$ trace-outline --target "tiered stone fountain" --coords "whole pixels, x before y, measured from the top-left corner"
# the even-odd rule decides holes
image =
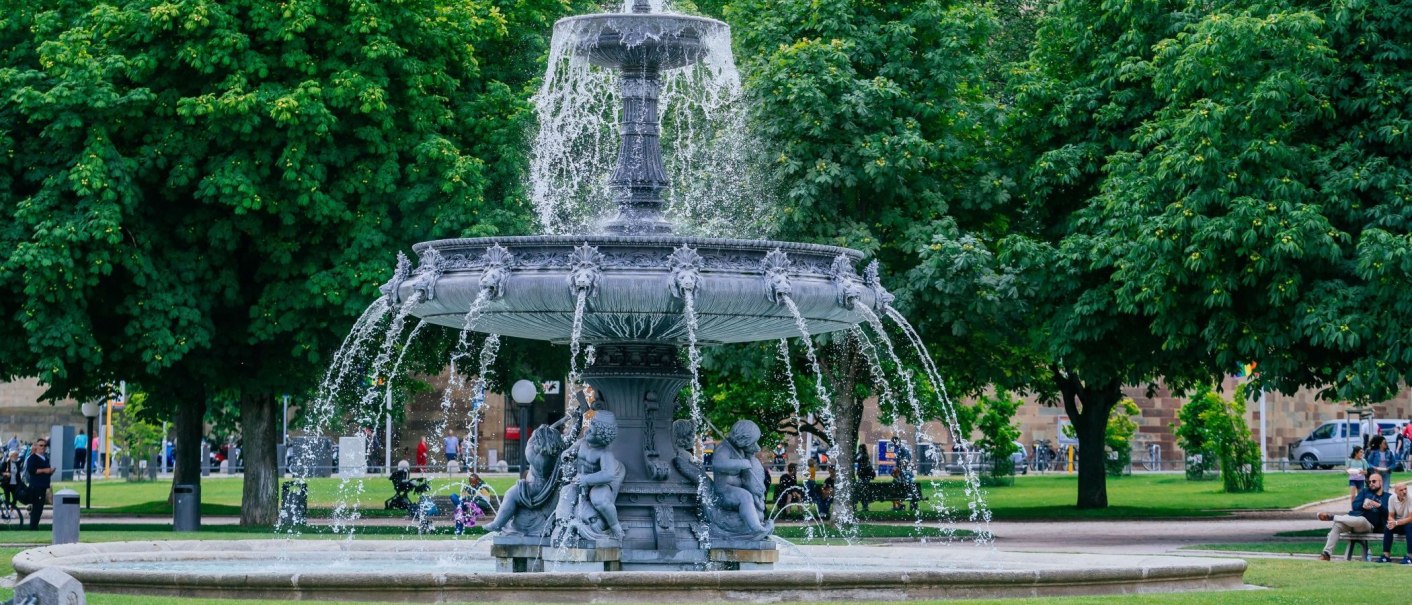
[[[410,311],[425,321],[508,336],[596,346],[596,360],[582,375],[600,394],[591,426],[615,422],[615,438],[602,447],[613,470],[589,487],[586,477],[600,465],[585,463],[581,451],[591,447],[580,432],[584,419],[574,416],[563,430],[540,426],[531,442],[534,474],[517,487],[493,528],[506,533],[494,540],[505,570],[671,570],[768,565],[777,559],[763,507],[763,472],[753,457],[760,429],[747,421],[733,428],[722,449],[739,454],[743,468],[721,463],[731,453],[717,453],[713,476],[707,476],[672,439],[677,397],[690,378],[678,347],[799,337],[801,322],[814,334],[853,327],[866,319],[855,308],[886,299],[877,283],[865,284],[853,267],[863,254],[849,249],[787,242],[676,237],[663,214],[663,193],[669,185],[662,165],[658,100],[661,72],[702,59],[702,38],[727,29],[723,22],[697,17],[634,12],[577,16],[556,24],[562,35],[573,31],[573,49],[596,65],[618,71],[622,102],[618,162],[611,181],[619,212],[598,234],[447,240],[416,245],[422,264],[403,282],[391,285],[388,292],[398,299],[423,301]],[[537,433],[561,430],[577,440],[565,450]],[[612,491],[611,508],[591,501]],[[578,484],[564,478],[576,473]]]
[[[61,545],[27,550],[13,559],[20,578],[51,566],[70,573],[90,591],[194,597],[368,600],[409,602],[492,601],[570,602],[835,601],[1041,596],[1239,588],[1244,561],[1185,557],[1066,555],[1061,558],[1002,552],[986,546],[800,547],[780,557],[762,515],[762,470],[754,455],[760,428],[745,419],[734,424],[716,451],[711,474],[704,471],[689,451],[701,430],[693,420],[674,420],[692,363],[681,363],[683,346],[692,360],[698,346],[797,337],[850,328],[889,308],[874,265],[860,279],[854,268],[862,255],[854,250],[785,242],[677,237],[661,211],[667,183],[660,153],[657,102],[662,71],[702,60],[704,38],[728,33],[719,21],[679,15],[647,14],[645,2],[636,0],[633,12],[575,17],[556,24],[557,35],[572,36],[573,53],[618,72],[622,102],[618,162],[611,179],[619,213],[593,235],[516,237],[436,241],[418,245],[419,268],[401,267],[370,310],[397,311],[379,359],[385,361],[406,314],[458,329],[568,343],[577,365],[580,346],[594,345],[596,357],[580,378],[599,393],[593,409],[577,408],[558,426],[541,426],[530,436],[529,475],[508,493],[491,529],[496,530],[489,558],[478,541],[304,540],[177,541]],[[375,322],[360,320],[357,335]]]

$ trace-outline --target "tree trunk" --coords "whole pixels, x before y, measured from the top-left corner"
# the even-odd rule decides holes
[[[206,403],[204,393],[200,393],[189,402],[177,406],[174,431],[174,461],[172,485],[189,484],[196,487],[196,494],[200,495],[201,469],[201,445],[203,438]]]
[[[243,397],[240,404],[242,442],[241,447],[244,475],[240,525],[245,527],[258,526],[272,526],[277,522],[278,510],[276,496],[278,477],[275,411],[275,399],[273,395],[258,395]]]
[[[1065,409],[1074,427],[1079,444],[1078,489],[1076,507],[1082,509],[1108,508],[1108,501],[1106,487],[1106,431],[1109,415],[1122,396],[1121,383],[1116,380],[1096,387],[1087,386],[1075,376],[1056,372],[1056,380],[1059,386]]]
[[[824,371],[829,380],[830,396],[829,409],[834,421],[834,434],[830,436],[834,441],[836,452],[833,462],[836,476],[834,499],[831,509],[834,519],[845,521],[852,518],[853,502],[857,477],[853,463],[858,447],[858,433],[863,407],[861,399],[855,395],[861,360],[861,350],[858,342],[849,337],[833,346],[832,354],[824,357],[821,362],[825,364]]]

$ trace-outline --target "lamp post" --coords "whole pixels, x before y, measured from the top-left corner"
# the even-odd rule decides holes
[[[520,469],[523,474],[527,464],[526,451],[528,436],[528,428],[531,406],[538,394],[535,384],[528,380],[519,380],[512,386],[511,393],[512,399],[518,404],[520,411],[520,428],[519,437],[521,449],[520,454]]]
[[[85,439],[85,448],[86,452],[84,473],[86,480],[86,492],[84,503],[85,509],[91,509],[91,484],[94,452],[92,443],[95,420],[99,413],[99,405],[95,400],[81,404],[81,411],[87,421],[87,435]]]

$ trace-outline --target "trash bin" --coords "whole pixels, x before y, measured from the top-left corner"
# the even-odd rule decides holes
[[[174,532],[197,532],[200,525],[200,498],[197,486],[189,484],[179,484],[174,487],[173,528]]]
[[[297,525],[303,525],[307,520],[308,498],[307,494],[308,488],[307,482],[300,480],[282,482],[281,493],[281,504],[278,523],[282,526]]]
[[[52,532],[52,544],[70,544],[79,542],[80,530],[80,496],[76,491],[69,489],[63,489],[54,494]]]

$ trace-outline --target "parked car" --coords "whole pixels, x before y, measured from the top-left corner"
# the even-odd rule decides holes
[[[1292,460],[1298,461],[1302,468],[1309,470],[1317,468],[1330,468],[1344,464],[1353,447],[1364,445],[1363,431],[1364,423],[1356,420],[1337,420],[1323,423],[1295,446],[1290,456]],[[1377,420],[1380,433],[1394,443],[1397,431],[1407,424],[1407,420]]]
[[[978,451],[952,452],[948,463],[945,467],[948,473],[954,475],[964,474],[968,467],[973,472],[980,474],[990,473],[992,464],[988,456]],[[1011,455],[1015,474],[1027,474],[1029,469],[1027,449],[1020,441],[1014,441],[1017,451]]]

